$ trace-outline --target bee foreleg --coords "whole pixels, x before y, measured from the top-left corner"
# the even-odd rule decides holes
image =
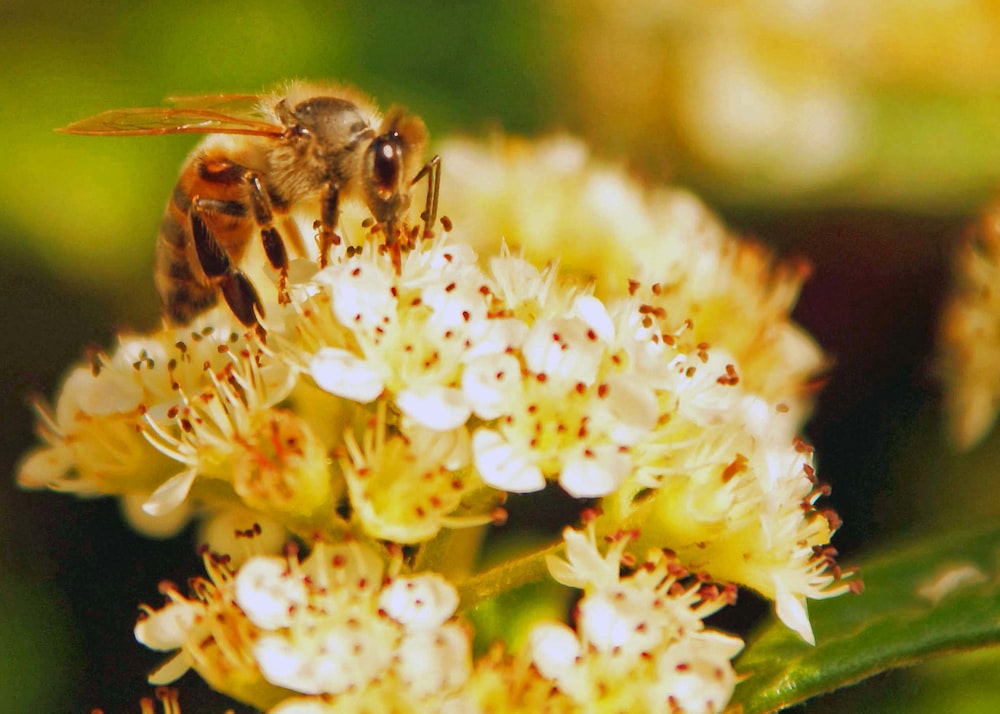
[[[327,181],[321,196],[321,207],[318,242],[319,254],[319,260],[321,267],[326,265],[328,261],[328,255],[330,247],[341,243],[341,238],[335,231],[339,217],[339,185],[333,181]]]
[[[259,177],[252,172],[248,172],[245,177],[249,190],[250,205],[255,219],[260,229],[264,249],[269,261],[274,268],[283,272],[287,271],[288,263],[287,254],[284,243],[278,231],[273,224],[273,213],[270,199]]]
[[[239,269],[235,268],[226,252],[206,225],[201,216],[202,211],[211,210],[213,201],[194,197],[192,201],[189,213],[194,246],[200,266],[208,279],[218,284],[227,303],[234,314],[247,327],[257,324],[257,314],[264,315],[264,309],[258,294],[249,279]]]
[[[438,209],[441,167],[441,159],[440,155],[435,155],[430,161],[426,163],[412,180],[410,186],[414,185],[426,176],[428,181],[428,185],[425,203],[425,211],[420,215],[424,222],[423,237],[428,238],[432,237]]]

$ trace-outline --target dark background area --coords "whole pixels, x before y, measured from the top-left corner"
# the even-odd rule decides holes
[[[108,346],[120,327],[150,328],[158,317],[150,270],[156,225],[181,161],[194,142],[190,137],[94,140],[53,134],[52,128],[108,108],[156,104],[172,93],[252,91],[295,76],[344,80],[423,115],[434,135],[572,131],[588,138],[598,155],[633,166],[638,176],[692,185],[735,231],[766,243],[783,255],[806,256],[815,269],[794,315],[836,360],[806,430],[844,526],[834,540],[849,565],[852,555],[902,534],[997,517],[994,438],[967,456],[954,455],[944,442],[932,364],[935,323],[947,286],[949,252],[965,224],[995,187],[962,147],[949,170],[964,177],[961,191],[929,204],[927,184],[895,187],[891,200],[865,191],[876,174],[863,172],[827,185],[778,186],[770,194],[700,162],[676,125],[654,125],[645,135],[615,128],[627,119],[605,103],[588,110],[587,70],[579,59],[595,41],[584,5],[480,2],[453,7],[422,0],[402,6],[378,2],[218,2],[200,7],[178,3],[107,3],[96,9],[66,1],[42,4],[16,1],[0,4],[0,132],[4,159],[0,193],[0,419],[0,711],[138,711],[138,697],[151,693],[143,678],[162,658],[135,643],[132,631],[139,602],[159,602],[156,585],[165,578],[181,584],[202,570],[189,532],[170,542],[139,538],[123,525],[115,503],[17,490],[12,479],[17,462],[34,443],[30,396],[53,397],[63,372],[91,345]],[[909,670],[811,704],[809,711],[921,710],[920,670]],[[958,125],[965,99],[975,105],[975,92],[921,86],[912,99],[915,113],[944,96],[953,110],[943,121],[947,129]],[[180,682],[184,711],[221,711],[230,705],[190,676]],[[669,36],[649,48],[649,56],[670,56]],[[929,147],[915,142],[910,160],[917,162]],[[969,688],[958,673],[942,687]],[[972,127],[969,142],[984,140]]]

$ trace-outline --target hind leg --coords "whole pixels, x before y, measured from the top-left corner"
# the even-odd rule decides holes
[[[190,212],[190,222],[194,246],[199,263],[207,278],[218,287],[234,315],[247,327],[258,324],[258,315],[264,316],[264,309],[258,294],[247,276],[234,265],[226,252],[206,225],[202,217],[202,213],[219,207],[214,205],[221,202],[196,197],[192,201]]]

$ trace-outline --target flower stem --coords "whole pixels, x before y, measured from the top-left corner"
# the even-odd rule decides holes
[[[451,580],[464,580],[473,572],[481,551],[483,541],[489,528],[485,525],[474,528],[443,529],[436,537],[421,548],[414,562],[414,571],[434,571]]]
[[[544,548],[504,562],[465,580],[456,586],[464,607],[472,608],[480,603],[521,586],[543,579],[548,573],[546,558],[550,555],[555,555],[563,546],[562,540]]]

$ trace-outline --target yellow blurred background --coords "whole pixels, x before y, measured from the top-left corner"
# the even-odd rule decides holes
[[[3,489],[0,513],[0,712],[136,710],[145,674],[160,658],[133,643],[131,631],[138,602],[155,600],[159,579],[182,581],[200,570],[188,536],[166,543],[144,541],[123,528],[112,504],[16,491],[9,474],[32,441],[29,395],[53,395],[62,372],[89,345],[107,345],[119,327],[149,328],[158,318],[151,271],[156,225],[193,137],[95,139],[54,133],[52,129],[105,109],[159,104],[168,95],[261,90],[290,77],[348,81],[373,95],[384,106],[401,103],[424,117],[433,136],[570,131],[588,139],[597,155],[624,164],[647,181],[672,181],[692,187],[736,230],[810,260],[816,268],[796,316],[837,360],[809,431],[845,526],[835,541],[849,555],[894,534],[998,516],[995,437],[970,456],[956,457],[943,444],[932,366],[933,325],[946,283],[948,252],[961,228],[1000,186],[1000,2],[964,0],[701,0],[438,2],[220,0],[212,3],[0,0],[0,357]],[[809,711],[938,711],[996,711],[1000,692],[987,688],[981,662],[969,666],[906,671],[815,703]],[[184,711],[220,711],[226,706],[194,681],[181,680]]]

